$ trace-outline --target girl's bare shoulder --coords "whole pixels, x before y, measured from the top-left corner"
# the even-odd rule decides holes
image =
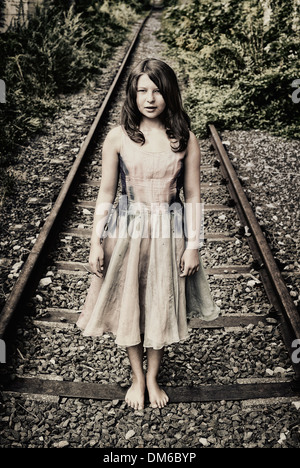
[[[105,140],[105,144],[109,146],[112,149],[119,153],[120,152],[121,144],[122,128],[121,126],[117,126],[110,130],[107,135]]]
[[[189,131],[189,139],[187,147],[187,154],[196,153],[200,152],[200,148],[198,139],[195,134],[191,131]]]
[[[190,129],[189,132],[189,140],[188,144],[191,146],[197,145],[199,146],[198,138],[196,136]]]

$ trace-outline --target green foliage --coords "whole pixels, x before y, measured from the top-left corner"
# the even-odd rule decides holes
[[[94,9],[99,9],[104,2],[103,0],[75,0],[75,7],[76,11],[85,14],[88,10],[90,13]],[[122,5],[126,5],[138,13],[142,12],[150,7],[150,0],[122,0]],[[115,4],[119,2],[110,1],[111,9],[110,14],[115,8]],[[58,1],[66,1],[64,0],[55,0]]]
[[[137,20],[137,13],[127,4],[110,0],[103,2],[88,1],[90,11],[74,12],[74,8],[68,8],[69,2],[65,0],[47,0],[43,7],[37,8],[36,13],[25,25],[17,25],[0,35],[0,51],[1,77],[6,83],[6,104],[0,106],[0,166],[7,165],[12,163],[19,147],[30,136],[42,129],[45,119],[50,117],[61,108],[60,94],[77,91],[98,74],[110,56],[114,47],[122,42],[131,24]]]
[[[72,0],[44,0],[46,7],[53,7],[57,8],[57,12],[58,11],[62,10],[67,11],[71,8],[73,3]]]
[[[242,2],[238,0],[195,0],[189,3],[173,6],[165,11],[160,37],[169,45],[169,54],[176,56],[185,72],[188,86],[184,94],[186,104],[195,124],[195,132],[205,136],[208,122],[214,121],[221,128],[254,128],[267,129],[278,134],[296,138],[300,138],[299,120],[300,116],[300,105],[292,102],[291,95],[293,91],[292,82],[300,76],[299,55],[300,47],[299,29],[297,30],[297,13],[294,0],[271,0],[269,12],[265,10],[261,0],[249,0]]]

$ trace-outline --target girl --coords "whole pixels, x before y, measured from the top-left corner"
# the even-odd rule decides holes
[[[112,332],[116,337],[116,344],[127,348],[132,371],[132,382],[125,399],[128,405],[135,409],[144,409],[144,396],[147,388],[151,406],[162,408],[168,403],[168,396],[158,385],[157,378],[165,346],[188,338],[187,314],[196,314],[205,320],[214,320],[219,314],[219,309],[213,301],[199,254],[200,217],[200,151],[197,139],[190,129],[190,120],[183,108],[179,87],[175,73],[166,63],[156,59],[146,59],[139,63],[132,71],[128,79],[125,101],[122,110],[121,125],[109,132],[103,145],[101,186],[96,204],[89,261],[93,276],[83,310],[77,323],[85,336],[99,336],[106,332]],[[119,174],[122,182],[122,193],[117,208],[111,208],[116,196]],[[147,351],[147,368],[146,379],[143,370],[143,352],[145,347]],[[186,203],[181,202],[180,193],[182,187]]]

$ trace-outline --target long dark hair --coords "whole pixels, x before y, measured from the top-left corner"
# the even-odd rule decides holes
[[[140,62],[131,72],[128,78],[126,92],[126,97],[121,114],[121,122],[129,137],[134,141],[143,145],[145,142],[145,138],[139,127],[142,116],[138,109],[136,101],[137,95],[137,84],[138,80],[143,74],[147,74],[150,79],[159,89],[166,103],[166,107],[160,117],[165,126],[168,138],[176,140],[176,146],[171,145],[173,152],[180,152],[185,150],[187,146],[189,138],[190,121],[189,117],[183,108],[182,100],[177,78],[172,68],[164,62],[160,60],[152,58],[148,58]]]

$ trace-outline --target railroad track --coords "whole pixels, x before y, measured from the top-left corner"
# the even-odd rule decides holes
[[[164,3],[163,0],[152,0],[151,3],[152,7],[155,9],[160,9],[164,7]]]
[[[293,342],[300,337],[300,318],[250,206],[228,157],[226,150],[215,127],[209,125],[210,135],[213,148],[204,148],[201,172],[203,198],[205,202],[205,240],[203,250],[204,265],[212,284],[227,291],[229,307],[222,297],[223,315],[213,322],[207,323],[195,318],[190,319],[189,325],[192,330],[207,333],[211,342],[210,331],[221,330],[227,340],[238,340],[244,331],[251,335],[252,328],[257,326],[276,329],[279,323],[287,355],[285,362],[290,364],[292,370],[286,378],[277,379],[260,377],[248,380],[235,378],[236,366],[228,373],[233,376],[232,381],[226,377],[217,382],[209,379],[204,384],[174,385],[165,387],[172,403],[209,401],[263,399],[280,397],[292,399],[300,393],[300,373],[299,364],[293,362]],[[90,276],[87,260],[94,207],[101,177],[100,148],[108,129],[103,117],[114,125],[114,95],[123,92],[126,70],[130,64],[142,30],[146,23],[147,17],[136,34],[84,143],[14,287],[0,316],[0,338],[6,340],[14,330],[26,304],[34,302],[38,312],[30,318],[25,334],[26,346],[30,346],[30,341],[45,330],[60,330],[64,335],[66,342],[71,343],[78,332],[75,325]],[[43,344],[39,343],[38,357],[29,365],[19,348],[15,351],[23,364],[17,366],[13,379],[8,373],[2,379],[2,391],[6,393],[43,395],[101,400],[123,400],[126,392],[125,386],[115,382],[92,379],[87,381],[85,375],[79,376],[80,360],[74,352],[69,367],[76,370],[60,375],[54,358],[49,355],[49,350],[43,354]],[[237,290],[241,289],[246,288],[248,295],[247,305],[235,298]],[[59,302],[54,291],[65,291],[66,301]],[[56,372],[47,373],[47,361],[56,366]],[[48,298],[44,288],[47,284],[52,284]],[[253,303],[249,306],[249,293],[253,290]],[[240,359],[238,355],[231,358],[237,363]],[[234,253],[235,263],[228,261]],[[41,299],[40,287],[45,295]],[[219,258],[214,256],[217,248]],[[21,367],[26,372],[20,373]]]

